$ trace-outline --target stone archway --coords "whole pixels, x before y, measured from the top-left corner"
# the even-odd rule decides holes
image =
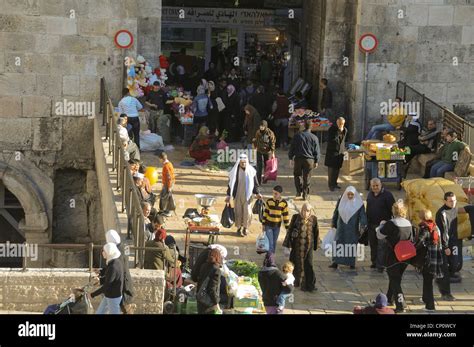
[[[25,236],[27,242],[49,242],[50,237],[49,233],[50,227],[50,222],[47,205],[44,200],[44,195],[42,192],[43,187],[40,188],[31,178],[31,176],[26,174],[26,171],[15,167],[4,162],[0,161],[0,179],[8,190],[15,195],[23,208],[26,217],[19,222],[19,228]],[[40,176],[45,176],[42,172]]]

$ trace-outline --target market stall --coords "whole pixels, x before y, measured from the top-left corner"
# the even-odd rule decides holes
[[[332,124],[327,118],[321,117],[319,113],[316,112],[309,109],[300,108],[295,110],[292,114],[289,119],[289,130],[288,134],[291,138],[303,127],[306,120],[310,119],[312,122],[312,132],[319,133],[320,146],[322,146],[322,141],[323,133],[328,131]]]
[[[397,143],[387,142],[383,142],[376,140],[367,140],[362,142],[362,147],[365,153],[365,183],[367,191],[370,187],[370,179],[377,177],[384,183],[397,183],[397,190],[401,190],[402,174],[402,166],[405,160],[405,150],[398,148]]]

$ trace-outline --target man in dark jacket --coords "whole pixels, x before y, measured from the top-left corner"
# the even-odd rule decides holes
[[[375,229],[379,226],[381,221],[389,221],[392,217],[392,207],[395,202],[394,196],[382,186],[381,180],[378,178],[373,178],[370,183],[371,185],[371,190],[367,196],[367,211],[368,229],[369,243],[371,251],[371,268],[378,268],[381,273],[383,270],[383,261],[382,263],[384,244],[379,246],[380,240],[377,239]]]
[[[294,165],[294,176],[296,191],[296,196],[299,197],[302,195],[305,201],[310,192],[310,187],[311,173],[313,168],[316,169],[320,158],[320,150],[318,137],[311,132],[312,126],[312,120],[305,120],[304,131],[303,131],[295,135],[290,146],[289,153],[290,165]]]
[[[290,294],[293,289],[293,285],[283,286],[283,283],[286,279],[286,275],[276,267],[273,253],[268,253],[264,261],[264,265],[258,274],[258,279],[262,292],[262,297],[267,314],[278,314],[277,306],[277,299],[282,290]]]
[[[336,189],[342,189],[337,184],[340,169],[342,166],[344,157],[345,147],[345,143],[347,135],[348,130],[345,126],[345,120],[343,117],[339,117],[336,122],[328,131],[328,140],[325,160],[325,164],[328,168],[328,182],[329,190],[333,191]]]
[[[440,230],[441,236],[445,241],[444,244],[448,245],[443,250],[443,278],[438,280],[438,285],[441,295],[441,300],[450,301],[454,301],[455,297],[451,293],[451,288],[450,286],[451,278],[458,270],[460,258],[462,260],[462,240],[458,240],[457,231],[458,221],[457,217],[458,211],[456,204],[457,200],[455,194],[451,192],[445,192],[444,199],[445,204],[436,212],[436,224]]]
[[[256,108],[260,115],[263,120],[267,119],[271,112],[271,102],[265,93],[265,91],[264,86],[260,85],[261,86],[258,86],[255,93],[250,99],[249,104],[250,104]]]
[[[322,90],[322,94],[320,107],[321,113],[322,116],[329,119],[331,121],[333,121],[332,112],[332,107],[333,101],[332,92],[330,88],[328,86],[328,81],[326,78],[322,78],[320,82],[320,87]]]
[[[253,145],[257,152],[257,180],[260,185],[262,181],[262,174],[264,170],[265,164],[270,158],[274,158],[275,155],[276,139],[275,135],[272,130],[268,128],[268,122],[265,120],[263,120],[260,125],[259,130],[254,134]]]

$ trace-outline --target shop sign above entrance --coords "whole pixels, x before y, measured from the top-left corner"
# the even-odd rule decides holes
[[[162,22],[167,23],[220,24],[234,25],[259,26],[263,27],[275,14],[275,10],[255,9],[237,9],[213,8],[163,7],[162,12]]]

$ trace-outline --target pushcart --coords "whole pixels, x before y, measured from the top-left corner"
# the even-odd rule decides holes
[[[366,156],[365,165],[365,186],[368,191],[370,187],[370,180],[374,178],[379,178],[382,183],[397,183],[397,189],[401,191],[402,173],[402,166],[404,162],[404,159],[378,160],[374,157],[371,156],[369,157]],[[388,168],[393,167],[388,164],[394,164],[395,169],[393,173],[395,175],[389,175]],[[379,169],[382,165],[384,168],[384,174],[382,175],[380,174]]]

